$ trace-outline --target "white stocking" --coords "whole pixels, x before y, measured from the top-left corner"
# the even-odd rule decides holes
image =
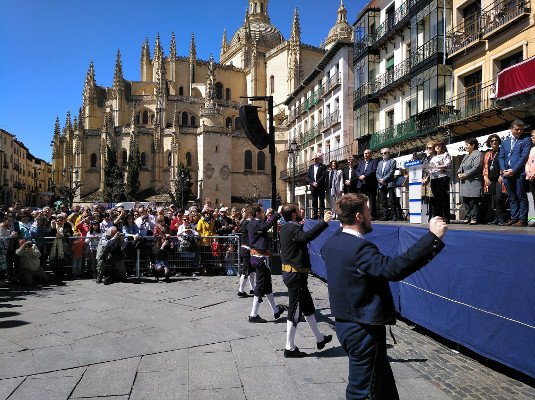
[[[266,295],[266,297],[273,311],[273,313],[275,313],[279,312],[279,310],[274,301],[274,298],[273,293],[269,293],[271,294]]]
[[[308,324],[313,332],[316,338],[316,342],[320,342],[324,340],[324,336],[323,335],[319,330],[316,321],[314,314],[309,316],[305,316],[305,319]]]
[[[258,311],[260,303],[260,298],[256,296],[254,296],[252,310],[250,315],[251,317],[255,317],[258,315]]]
[[[246,280],[245,275],[241,275],[240,277],[239,286],[239,292],[242,293],[244,292],[245,288]]]
[[[251,272],[249,276],[250,290],[254,290],[255,288],[255,280],[256,274],[255,272]]]

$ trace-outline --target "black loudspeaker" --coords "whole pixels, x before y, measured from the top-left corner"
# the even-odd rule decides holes
[[[264,128],[258,117],[258,107],[248,105],[240,106],[239,114],[241,125],[247,137],[257,149],[262,150],[266,148],[269,144],[269,135]]]

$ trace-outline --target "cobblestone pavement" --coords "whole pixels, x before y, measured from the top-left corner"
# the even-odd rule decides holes
[[[144,280],[103,286],[91,280],[70,281],[64,286],[0,289],[0,399],[157,399],[343,399],[347,379],[347,360],[334,334],[334,324],[328,305],[326,283],[311,277],[310,284],[317,310],[318,324],[322,332],[333,334],[333,342],[321,352],[316,351],[313,336],[305,322],[299,325],[296,344],[309,355],[303,359],[287,360],[282,355],[285,343],[285,318],[275,321],[266,301],[261,304],[259,314],[270,321],[265,324],[249,324],[246,319],[253,301],[237,297],[237,279],[232,277],[179,277],[167,283]],[[401,321],[392,329],[398,344],[389,339],[389,352],[401,399],[535,399],[535,392],[530,379],[516,380],[451,349],[416,327]],[[281,278],[274,276],[275,299],[284,303],[286,294]]]

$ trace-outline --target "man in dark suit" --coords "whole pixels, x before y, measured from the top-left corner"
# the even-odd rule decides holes
[[[396,185],[394,177],[396,166],[395,160],[389,158],[389,149],[386,148],[381,149],[381,154],[383,158],[378,164],[376,172],[376,178],[378,182],[379,194],[380,200],[382,204],[382,221],[387,221],[390,219],[388,214],[389,202],[391,207],[393,206],[395,199],[395,191]]]
[[[358,179],[356,163],[354,157],[352,156],[348,158],[348,165],[343,171],[343,178],[344,182],[343,189],[344,194],[351,193],[357,193],[358,191],[357,187],[358,183]]]
[[[524,125],[522,120],[517,119],[512,122],[510,128],[512,136],[504,140],[500,146],[499,161],[500,167],[509,198],[512,219],[502,224],[509,226],[527,226],[528,214],[528,197],[523,182],[525,175],[525,164],[528,158],[531,145],[531,141],[529,137],[522,137]]]
[[[349,358],[349,377],[345,398],[399,399],[393,374],[387,358],[385,325],[395,323],[395,308],[388,281],[398,281],[405,278],[431,261],[445,245],[442,240],[447,230],[447,225],[442,218],[436,217],[430,220],[429,225],[430,232],[426,234],[404,253],[393,258],[383,255],[373,243],[365,239],[364,235],[372,231],[371,218],[366,196],[361,194],[349,194],[342,197],[335,205],[342,228],[327,240],[321,250],[321,254],[326,266],[331,314],[335,317],[335,327],[339,341]]]
[[[369,205],[371,212],[372,218],[377,218],[377,188],[378,184],[376,176],[377,164],[377,160],[372,160],[371,155],[372,154],[370,149],[366,149],[364,152],[364,160],[359,163],[357,167],[356,174],[358,176],[357,189],[359,193],[367,195],[369,199]]]
[[[323,218],[325,207],[325,197],[327,173],[326,166],[322,163],[320,161],[322,155],[320,153],[314,155],[312,159],[314,164],[309,167],[307,179],[311,189],[312,199],[313,215],[312,219],[318,219],[318,199],[319,201],[319,218]]]

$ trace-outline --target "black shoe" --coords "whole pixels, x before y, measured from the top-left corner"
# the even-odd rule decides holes
[[[501,222],[499,220],[495,219],[495,220],[488,222],[487,225],[497,225]]]
[[[246,298],[250,297],[247,293],[243,292],[238,292],[238,297],[245,298]]]
[[[302,358],[307,356],[307,354],[303,352],[301,352],[297,347],[293,350],[289,350],[285,349],[284,352],[284,357],[287,358]]]
[[[96,283],[98,284],[102,283],[102,279],[103,278],[99,277],[96,279]]]
[[[324,335],[324,337],[323,341],[319,342],[317,342],[317,349],[322,350],[325,346],[328,343],[332,341],[332,335]]]
[[[249,293],[250,295],[254,295],[254,290],[250,290]]]
[[[274,316],[275,320],[279,319],[282,314],[289,309],[288,308],[286,305],[283,305],[279,304],[278,306],[277,304],[278,312],[274,313]]]
[[[258,315],[253,317],[249,316],[248,318],[250,323],[266,323],[267,321],[259,316],[260,315]]]

